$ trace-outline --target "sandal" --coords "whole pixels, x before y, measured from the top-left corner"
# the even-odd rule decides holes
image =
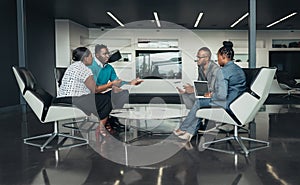
[[[102,138],[102,135],[104,137],[108,135],[106,134],[108,134],[106,129],[102,124],[98,126],[97,127],[95,131],[96,141],[100,141],[100,134]]]
[[[179,129],[175,130],[172,132],[177,136],[178,136],[182,135],[186,133],[186,131],[183,131]]]
[[[106,130],[111,134],[114,134],[115,132],[115,131],[112,126],[108,123],[106,123],[105,126]]]

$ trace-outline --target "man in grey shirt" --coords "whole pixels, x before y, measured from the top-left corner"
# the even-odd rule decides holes
[[[198,50],[197,56],[197,60],[194,61],[197,62],[198,70],[198,80],[203,81],[208,81],[208,86],[209,92],[214,92],[214,87],[216,76],[217,70],[218,72],[219,67],[215,62],[211,61],[211,53],[210,49],[206,47],[203,47]],[[180,94],[182,94],[182,98],[186,106],[186,108],[191,109],[194,104],[196,99],[195,96],[194,91],[194,87],[188,83],[184,85],[183,89],[177,88]]]
[[[177,130],[174,131],[174,134],[180,138],[190,140],[197,131],[199,126],[202,121],[202,118],[197,118],[196,115],[197,110],[203,107],[212,106],[220,106],[227,110],[227,111],[231,111],[229,107],[230,103],[239,96],[246,90],[246,80],[245,75],[242,69],[233,62],[234,56],[233,43],[230,41],[223,41],[223,47],[220,48],[218,52],[218,64],[222,67],[217,72],[216,76],[216,80],[213,93],[208,93],[204,96],[209,97],[196,100],[195,103],[186,118]]]

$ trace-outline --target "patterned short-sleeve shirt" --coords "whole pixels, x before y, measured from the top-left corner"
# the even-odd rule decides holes
[[[93,75],[92,71],[86,66],[81,62],[79,61],[80,62],[75,62],[68,67],[63,77],[61,85],[58,92],[58,96],[57,97],[79,96],[80,96],[92,93],[91,92],[84,83],[89,76]]]

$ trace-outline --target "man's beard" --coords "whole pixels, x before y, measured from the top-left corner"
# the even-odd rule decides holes
[[[200,63],[202,64],[198,64],[198,67],[203,67],[207,64],[205,63]]]

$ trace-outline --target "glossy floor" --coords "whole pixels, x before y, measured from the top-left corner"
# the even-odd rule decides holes
[[[81,184],[116,185],[120,184],[129,185],[158,185],[162,184],[183,185],[207,184],[211,185],[238,184],[244,185],[249,184],[291,185],[300,183],[300,160],[299,156],[300,150],[300,108],[293,106],[270,105],[263,108],[256,117],[255,124],[253,128],[256,138],[270,141],[270,147],[250,153],[248,159],[239,154],[233,155],[205,150],[200,152],[194,138],[191,143],[186,145],[181,141],[170,138],[170,145],[178,146],[178,150],[174,150],[172,155],[159,163],[145,165],[130,163],[130,160],[134,161],[153,157],[163,146],[165,150],[172,150],[166,146],[160,145],[156,152],[145,147],[145,153],[140,157],[138,152],[134,158],[130,158],[127,145],[122,144],[113,146],[104,142],[97,142],[96,137],[90,136],[91,145],[62,150],[53,150],[42,152],[37,148],[23,144],[23,138],[37,134],[48,133],[52,128],[52,124],[40,124],[34,114],[29,111],[22,113],[21,109],[1,112],[0,119],[1,126],[0,177],[0,184],[21,184],[72,185]],[[144,137],[133,146],[162,144],[162,136]],[[110,160],[106,155],[112,156],[120,161]],[[129,166],[135,164],[136,167]]]

